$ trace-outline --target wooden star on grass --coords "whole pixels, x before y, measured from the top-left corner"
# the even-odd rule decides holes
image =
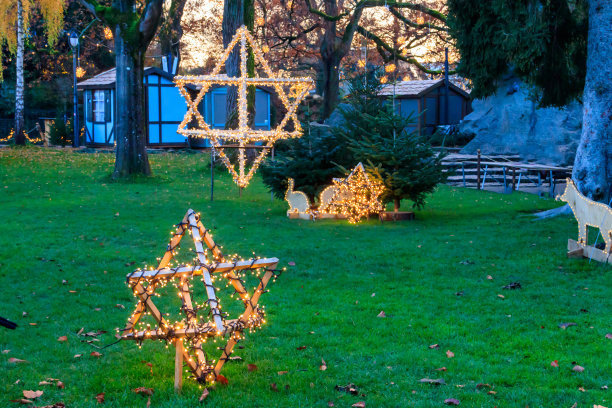
[[[276,266],[278,262],[277,258],[252,259],[236,261],[226,260],[207,229],[202,224],[197,213],[190,209],[176,229],[166,251],[157,268],[149,270],[137,270],[127,275],[128,284],[138,300],[135,310],[129,319],[121,339],[140,341],[151,339],[163,340],[174,343],[176,350],[175,388],[180,388],[182,380],[182,364],[184,360],[196,378],[200,381],[215,382],[222,367],[229,357],[236,343],[242,338],[244,330],[259,327],[264,321],[264,311],[258,306],[258,302],[270,279],[277,276]],[[169,322],[151,300],[157,288],[173,282],[178,290],[182,303],[181,310],[185,317],[181,321]],[[228,280],[244,305],[244,311],[237,319],[227,319],[221,308],[214,284],[215,277]],[[197,256],[193,264],[170,267],[169,263],[175,256],[179,243],[186,232],[191,233]],[[202,347],[207,339],[219,337],[228,339],[220,358],[216,361],[209,359]],[[259,284],[252,295],[248,293],[238,271],[248,270],[255,271],[261,268],[265,270]],[[199,306],[191,299],[190,280],[201,275],[207,298],[203,306]],[[153,317],[158,327],[153,328],[149,326],[139,329],[135,327],[143,315],[148,312]],[[210,320],[200,321],[200,309],[209,310]]]

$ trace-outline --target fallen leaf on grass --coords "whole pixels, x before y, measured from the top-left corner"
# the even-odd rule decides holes
[[[488,391],[487,394],[490,395],[496,395],[496,391],[490,390],[492,391]]]
[[[29,361],[20,359],[12,357],[7,360],[9,361],[7,362],[16,364],[23,363],[29,363],[27,362]]]
[[[501,299],[505,299],[505,296],[501,294],[496,295]]]
[[[577,324],[573,322],[568,322],[566,323],[560,323],[558,326],[562,329],[566,329],[567,327],[576,326]]]
[[[444,402],[447,405],[459,405],[460,403],[460,401],[454,398],[448,398],[450,399],[445,399]]]
[[[579,365],[575,365],[572,370],[576,372],[582,372],[584,371],[584,367],[583,367]]]
[[[559,367],[558,361],[556,360],[555,360],[550,363],[552,367]]]
[[[385,312],[383,311],[382,311],[376,316],[380,318],[385,318],[386,316]]]
[[[61,381],[57,381],[56,386],[61,389],[64,389],[65,387],[64,383]]]
[[[333,402],[332,403],[331,401],[327,403],[328,407],[334,407],[335,406]]]
[[[250,372],[258,370],[258,369],[257,365],[253,364],[248,364],[247,367],[248,371],[250,371]]]
[[[38,390],[36,391],[28,390],[24,390],[23,393],[24,397],[28,399],[35,399],[43,395],[43,391]]]
[[[90,353],[91,356],[96,357],[98,358],[102,356],[102,354],[96,351],[94,351]]]
[[[364,408],[366,407],[366,403],[364,401],[360,401],[352,405],[351,406],[351,407],[356,408]]]
[[[116,307],[120,309],[125,309],[125,306],[121,304],[116,304]]]
[[[132,390],[135,393],[143,395],[149,395],[149,396],[153,395],[153,389],[151,388],[143,387],[139,387]]]
[[[322,365],[319,368],[319,370],[324,371],[328,368],[327,367],[325,360],[324,362],[324,359],[321,359],[321,361]]]
[[[477,389],[487,388],[491,388],[491,385],[487,383],[478,383],[476,386]]]
[[[277,392],[279,391],[277,387],[277,384],[275,383],[271,383],[270,385],[270,389],[273,391]]]
[[[149,396],[147,400],[146,407],[146,408],[150,408],[151,406],[151,397]]]
[[[210,392],[209,392],[207,388],[206,387],[203,391],[203,392],[199,399],[199,402],[201,402],[207,398]]]
[[[429,345],[429,349],[438,349],[441,347],[437,344],[432,344],[434,345]]]
[[[605,336],[606,339],[611,339],[612,341],[612,333],[607,333]]]
[[[95,398],[97,401],[97,402],[101,404],[102,403],[105,401],[105,393],[100,393],[96,395]]]
[[[288,373],[288,371],[278,371],[278,375],[283,375]]]
[[[40,385],[53,385],[53,383],[51,382],[45,381],[41,381],[37,384]]]
[[[579,391],[584,392],[586,392],[586,389],[583,387],[579,387],[579,389],[578,387]]]
[[[307,348],[307,346],[300,346],[295,349],[299,350],[303,350]]]
[[[512,282],[504,286],[503,287],[502,289],[511,290],[517,289],[521,289],[522,287],[520,282]]]
[[[231,361],[242,361],[242,357],[238,356],[230,356],[229,359]]]
[[[359,392],[357,388],[354,384],[350,383],[345,386],[339,386],[337,384],[334,388],[335,390],[349,393],[353,395],[357,395],[360,393]]]
[[[435,369],[435,371],[447,371],[447,368],[445,367],[442,367]]]
[[[493,280],[493,277],[491,275],[487,275],[486,279],[487,278],[489,280]]]
[[[217,381],[222,384],[224,385],[228,385],[229,382],[227,378],[221,374],[220,373],[217,377]]]
[[[14,400],[10,400],[10,402],[13,402],[23,404],[30,404],[34,402],[34,401],[23,398],[22,399]]]
[[[453,358],[455,355],[452,351],[448,350],[447,349],[446,354],[447,358]]]
[[[60,342],[66,342],[68,340],[67,336],[60,336],[57,340]]]
[[[11,351],[10,350],[6,349],[4,350],[2,350],[2,354],[7,354]]]
[[[82,357],[82,354],[77,354],[72,358],[76,358],[74,359]]]
[[[423,378],[419,380],[420,383],[424,383],[438,385],[444,385],[446,384],[444,379],[441,378],[437,379],[435,379]]]
[[[290,266],[295,266],[296,265],[294,261],[289,261],[288,264]]]

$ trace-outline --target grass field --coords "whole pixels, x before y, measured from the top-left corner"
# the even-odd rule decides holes
[[[217,171],[215,201],[210,203],[208,166],[205,154],[151,154],[154,177],[117,183],[109,179],[114,157],[108,153],[82,154],[53,150],[7,148],[0,150],[0,315],[20,324],[16,331],[0,329],[0,407],[17,406],[23,390],[44,390],[34,405],[42,406],[63,400],[67,407],[145,407],[148,399],[131,391],[139,386],[154,388],[150,407],[293,407],[348,407],[363,400],[367,407],[442,407],[445,399],[456,398],[465,407],[573,407],[612,406],[612,378],[612,340],[605,337],[612,332],[612,272],[609,267],[586,260],[570,260],[565,257],[567,238],[578,236],[575,220],[567,216],[536,222],[528,214],[560,205],[554,201],[520,193],[504,195],[441,186],[413,222],[383,224],[373,220],[356,225],[330,220],[314,222],[286,219],[286,203],[272,199],[257,176],[241,197],[225,171]],[[125,274],[163,255],[172,225],[179,222],[189,207],[201,212],[203,222],[228,253],[278,257],[287,270],[261,299],[268,312],[268,324],[248,337],[235,352],[243,360],[228,362],[223,371],[230,384],[214,386],[208,398],[200,404],[201,385],[187,378],[181,395],[173,393],[173,351],[159,342],[145,342],[141,349],[128,341],[100,350],[90,346],[76,332],[106,330],[95,345],[102,346],[115,341],[114,329],[123,327],[136,301],[125,283]],[[333,388],[355,383],[360,395],[350,395]],[[66,388],[38,384],[48,377],[60,379]],[[418,382],[422,378],[445,379],[445,386]],[[519,281],[522,289],[506,290],[501,287]],[[99,405],[94,396],[104,392],[106,401]],[[11,358],[24,359],[28,363],[10,363]],[[257,364],[257,371],[248,371],[247,364]],[[575,363],[585,368],[581,373],[573,370]],[[563,330],[559,324],[576,323]],[[328,369],[319,370],[323,358]]]

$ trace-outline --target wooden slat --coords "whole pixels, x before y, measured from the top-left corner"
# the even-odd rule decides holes
[[[174,337],[181,338],[198,334],[204,335],[203,332],[208,331],[207,337],[214,337],[219,335],[213,322],[208,322],[198,328],[190,327],[192,328],[186,328],[176,329],[172,332]],[[158,328],[156,328],[149,331],[141,331],[125,334],[121,337],[125,340],[138,340],[151,339],[153,340],[165,338],[167,332]],[[233,319],[229,320],[226,320],[225,328],[221,335],[225,335],[231,332],[239,321],[239,319]]]
[[[612,258],[607,254],[603,251],[592,246],[586,245],[581,244],[574,240],[568,238],[568,255],[581,249],[582,251],[582,256],[602,263],[612,263]]]
[[[180,391],[182,387],[183,361],[183,354],[184,350],[183,343],[182,339],[176,339],[174,343],[175,343],[176,352],[175,355],[175,379],[174,386],[176,392]]]
[[[206,269],[202,269],[202,275],[205,283],[205,287],[208,299],[208,303],[210,307],[217,330],[220,334],[224,330],[223,321],[221,317],[214,286],[213,286],[210,272]],[[204,265],[207,264],[207,260],[204,254],[204,250],[202,244],[202,238],[199,231],[195,214],[194,212],[189,215],[189,221],[199,263]]]
[[[138,271],[128,275],[129,280],[137,280],[141,278],[144,280],[155,278],[163,278],[173,276],[178,278],[187,275],[197,276],[202,274],[202,267],[196,266],[182,266],[174,270],[170,268],[165,268],[158,270]],[[212,263],[208,265],[211,270],[214,269],[214,273],[222,273],[231,270],[239,270],[263,268],[277,263],[279,258],[264,258],[254,261],[248,260],[233,262]]]

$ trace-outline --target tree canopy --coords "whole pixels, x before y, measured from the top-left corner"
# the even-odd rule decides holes
[[[461,55],[457,70],[459,74],[470,79],[473,85],[472,95],[477,99],[494,94],[499,79],[510,70],[537,89],[539,102],[543,106],[561,106],[582,94],[586,72],[588,17],[588,0],[553,0],[531,1],[499,0],[476,2],[469,0],[448,0],[449,13],[447,23]]]

